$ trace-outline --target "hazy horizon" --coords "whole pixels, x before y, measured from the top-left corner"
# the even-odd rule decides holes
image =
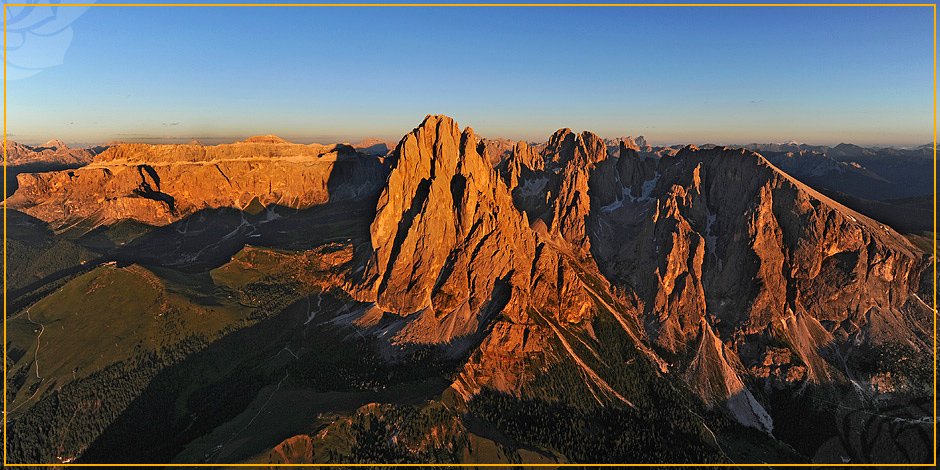
[[[53,140],[61,140],[71,148],[79,148],[103,146],[113,142],[158,145],[187,144],[195,140],[207,146],[242,142],[251,137],[273,134],[291,143],[308,145],[313,144],[327,145],[344,143],[357,145],[367,139],[378,139],[395,145],[412,129],[408,129],[396,138],[384,138],[373,136],[350,139],[331,139],[327,137],[320,139],[297,139],[271,132],[224,137],[198,136],[189,136],[150,138],[137,138],[129,137],[102,142],[67,141],[53,136],[45,139],[22,141],[9,134],[7,136],[9,141],[33,147],[38,147]],[[794,139],[782,141],[745,141],[733,142],[711,141],[691,141],[659,142],[653,137],[640,134],[636,135],[599,135],[602,139],[634,138],[643,137],[652,147],[670,147],[680,145],[722,145],[731,147],[755,144],[798,144],[819,147],[834,147],[842,143],[853,144],[868,148],[886,148],[909,149],[933,144],[932,141],[919,144],[903,145],[866,145],[844,140],[824,143],[812,142],[805,142]],[[490,136],[477,133],[480,137],[493,140],[500,139],[515,141],[523,140],[529,143],[545,143],[554,131],[539,139],[520,139],[503,136]],[[575,132],[587,131],[594,132],[589,129],[578,130],[571,129]],[[461,127],[472,127],[464,124],[458,120]]]
[[[69,37],[59,65],[30,69],[8,81],[7,138],[28,144],[57,139],[70,143],[102,144],[110,141],[184,143],[196,138],[208,144],[271,133],[299,143],[357,142],[368,136],[396,142],[426,115],[444,113],[486,137],[544,142],[557,128],[588,130],[604,137],[645,135],[655,145],[694,143],[739,144],[799,141],[821,146],[847,142],[865,146],[917,147],[933,141],[933,10],[928,7],[198,7],[57,7],[55,14],[69,19]],[[37,47],[26,15],[7,6],[12,50]]]

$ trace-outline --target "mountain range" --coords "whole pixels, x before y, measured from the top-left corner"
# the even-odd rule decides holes
[[[933,227],[919,218],[931,193],[932,153],[848,146],[652,147],[642,137],[610,139],[562,128],[540,144],[483,138],[446,116],[430,115],[395,145],[368,139],[357,145],[293,144],[270,134],[218,146],[121,144],[74,154],[62,145],[17,151],[49,152],[69,168],[19,172],[8,206],[7,404],[10,463],[163,463],[924,463],[932,456],[933,265],[924,243]]]

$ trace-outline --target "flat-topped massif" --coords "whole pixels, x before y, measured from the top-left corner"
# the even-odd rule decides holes
[[[242,210],[255,200],[262,205],[280,205],[301,210],[332,200],[355,199],[377,191],[383,166],[379,159],[361,154],[346,145],[291,144],[271,135],[237,143],[214,146],[122,144],[111,147],[99,154],[87,166],[65,171],[18,175],[19,190],[8,200],[11,207],[43,220],[55,227],[64,227],[78,223],[92,227],[125,219],[132,219],[152,225],[166,225],[200,210],[228,207]]]

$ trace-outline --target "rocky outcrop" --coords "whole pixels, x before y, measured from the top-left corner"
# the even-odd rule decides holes
[[[124,144],[113,147],[97,156],[91,164],[73,170],[18,175],[19,188],[9,202],[11,207],[43,220],[58,228],[80,223],[91,227],[130,218],[152,225],[166,225],[201,210],[225,207],[245,209],[254,201],[262,206],[279,205],[301,209],[331,201],[355,199],[375,194],[384,170],[378,159],[360,154],[348,146],[335,145],[327,146],[290,144],[275,136],[252,137],[247,142],[214,146]]]
[[[13,141],[7,141],[7,162],[9,166],[45,165],[45,167],[58,166],[64,166],[76,167],[90,163],[96,155],[108,148],[103,146],[70,149],[65,143],[60,140],[53,139],[41,145],[35,146],[24,145]]]
[[[910,304],[921,264],[907,240],[887,227],[842,206],[797,181],[753,152],[723,148],[701,150],[690,145],[674,157],[644,158],[624,146],[617,167],[624,195],[614,202],[600,201],[591,209],[599,218],[592,231],[592,254],[611,283],[636,292],[648,334],[656,344],[679,357],[696,358],[679,362],[695,377],[698,373],[698,355],[687,356],[698,346],[702,322],[714,326],[715,335],[747,369],[778,384],[802,378],[819,383],[837,380],[843,375],[825,359],[827,349],[863,338],[885,338],[889,329],[923,346],[910,315],[901,314]],[[801,365],[765,363],[769,351],[782,341]],[[721,393],[714,390],[705,396],[734,395],[733,386]]]
[[[917,322],[926,307],[914,297],[921,261],[908,241],[889,228],[846,208],[797,181],[754,152],[725,148],[699,149],[692,145],[676,152],[642,152],[630,139],[619,140],[618,158],[609,158],[604,142],[589,133],[577,134],[562,128],[538,151],[521,142],[498,168],[518,210],[525,214],[539,237],[530,282],[531,304],[537,311],[549,311],[561,325],[591,324],[597,305],[567,268],[574,263],[596,264],[613,287],[636,303],[632,306],[650,339],[661,349],[708,404],[726,404],[741,421],[769,432],[772,422],[743,382],[748,373],[764,379],[766,386],[777,388],[845,380],[846,373],[835,358],[839,348],[852,347],[853,341],[898,341],[922,350],[928,346],[923,333],[929,329]]]
[[[735,354],[715,334],[708,322],[703,319],[699,325],[698,339],[684,373],[685,378],[693,390],[710,406],[725,404],[739,422],[770,433],[773,428],[772,420],[763,406],[758,403],[751,392],[747,389],[739,376],[741,366]]]
[[[492,388],[521,395],[538,373],[531,364],[551,364],[566,361],[584,369],[600,399],[624,399],[578,357],[561,330],[570,327],[587,330],[598,306],[583,280],[582,266],[551,241],[559,236],[539,235],[529,227],[526,215],[515,208],[507,186],[483,158],[482,149],[470,128],[460,131],[454,120],[441,116],[430,116],[402,141],[389,159],[392,167],[371,228],[373,254],[363,281],[372,291],[359,293],[359,300],[373,302],[376,307],[362,313],[355,323],[396,347],[408,350],[409,345],[441,345],[450,354],[460,354],[478,338],[476,349],[453,384],[454,389],[467,400],[483,388]],[[593,135],[577,136],[560,136],[550,145],[554,168],[573,167],[591,160],[592,154],[585,152],[585,141],[594,143]],[[516,145],[514,164],[526,156],[533,167],[541,163],[523,142]],[[509,166],[510,173],[521,168]]]
[[[366,277],[371,288],[369,295],[379,309],[407,319],[398,328],[393,341],[403,344],[442,344],[477,334],[488,318],[498,312],[517,318],[524,311],[522,301],[536,240],[522,215],[515,211],[507,189],[484,159],[472,129],[460,130],[452,119],[442,116],[428,116],[421,125],[403,139],[390,159],[391,169],[386,186],[379,197],[376,215],[371,227],[371,240],[374,256],[369,265]]]
[[[499,138],[493,139],[479,138],[480,142],[484,145],[484,151],[482,153],[486,161],[489,162],[491,166],[496,167],[506,159],[512,155],[514,149],[518,143],[507,139]]]
[[[576,247],[585,254],[590,248],[590,240],[586,232],[587,217],[590,211],[590,178],[596,167],[607,159],[607,149],[602,139],[588,131],[577,135],[567,128],[558,131],[552,136],[538,154],[522,142],[514,148],[513,153],[500,167],[501,173],[511,190],[517,208],[526,213],[534,228],[544,226],[545,232]]]

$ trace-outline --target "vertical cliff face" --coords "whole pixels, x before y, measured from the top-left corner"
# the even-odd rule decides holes
[[[673,156],[644,157],[629,142],[620,141],[619,158],[609,159],[590,133],[577,135],[564,128],[551,137],[538,156],[528,146],[518,146],[500,169],[518,209],[529,214],[533,227],[590,263],[595,262],[610,282],[636,300],[635,308],[650,339],[669,356],[691,384],[710,404],[735,399],[737,409],[758,427],[764,427],[764,414],[739,379],[749,371],[767,379],[766,357],[787,358],[787,364],[772,361],[789,383],[842,381],[848,371],[829,360],[855,341],[896,342],[926,349],[925,325],[917,323],[927,307],[914,294],[921,264],[911,245],[893,230],[836,203],[787,175],[753,152],[723,148],[703,150],[690,145]],[[778,354],[774,348],[783,342],[788,354]],[[575,306],[570,315],[581,317]],[[565,295],[576,303],[578,295]]]
[[[787,175],[753,152],[725,148],[699,149],[690,145],[672,156],[654,157],[641,155],[630,141],[619,142],[619,158],[609,158],[591,133],[578,135],[565,128],[552,136],[539,154],[520,144],[500,168],[518,209],[528,214],[534,228],[548,241],[597,266],[614,288],[636,301],[632,306],[651,341],[665,353],[697,392],[709,403],[733,401],[736,415],[757,428],[770,429],[766,414],[740,380],[750,372],[776,385],[843,381],[849,372],[837,357],[853,344],[891,342],[928,350],[927,326],[917,319],[929,318],[928,307],[914,294],[922,263],[907,240],[889,228],[836,203]],[[571,318],[591,318],[578,311],[578,293],[563,294]]]
[[[459,130],[455,121],[443,116],[428,116],[421,125],[401,141],[392,157],[393,161],[386,188],[381,193],[371,231],[374,254],[367,277],[373,285],[373,294],[378,308],[409,319],[396,338],[405,343],[440,343],[477,333],[486,317],[501,311],[511,315],[522,315],[522,300],[536,240],[523,216],[514,210],[506,187],[482,156],[472,129]]]
[[[522,394],[542,368],[560,362],[571,364],[587,377],[598,401],[624,399],[584,361],[567,335],[591,332],[590,321],[597,315],[597,294],[586,285],[580,258],[567,252],[569,246],[589,246],[584,230],[589,204],[587,189],[590,168],[607,155],[601,141],[591,134],[576,135],[566,130],[558,132],[540,156],[523,144],[517,144],[515,156],[500,168],[506,177],[524,177],[541,168],[553,176],[552,186],[559,199],[546,198],[539,224],[542,235],[529,227],[527,212],[516,208],[508,186],[485,161],[471,129],[460,131],[453,119],[429,115],[421,125],[403,139],[391,158],[391,173],[379,200],[371,231],[373,255],[363,279],[373,290],[360,300],[375,301],[375,308],[390,313],[374,323],[374,332],[388,332],[382,338],[399,347],[418,344],[444,346],[452,355],[466,350],[468,338],[477,337],[481,340],[452,387],[467,399],[484,387]],[[621,319],[629,334],[624,341],[640,344],[642,333]]]

